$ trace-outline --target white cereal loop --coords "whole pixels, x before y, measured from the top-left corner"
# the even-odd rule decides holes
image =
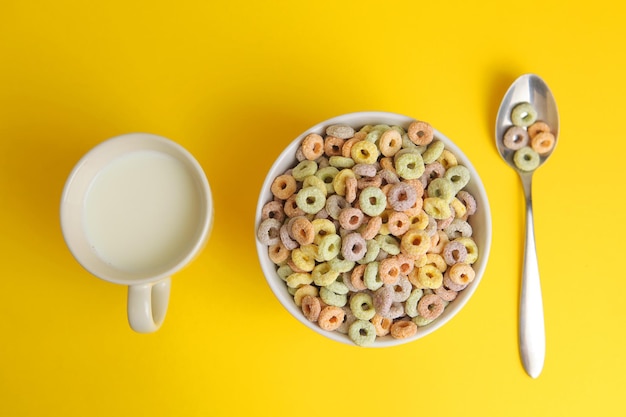
[[[326,135],[336,137],[340,139],[348,139],[354,136],[355,132],[354,128],[348,125],[344,124],[336,124],[327,127],[326,131]]]

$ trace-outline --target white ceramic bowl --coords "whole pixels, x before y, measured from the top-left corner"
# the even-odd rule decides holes
[[[453,142],[434,128],[434,137],[444,142],[446,148],[456,156],[459,163],[468,168],[471,174],[471,180],[465,188],[475,197],[477,204],[477,211],[470,219],[474,239],[480,252],[477,261],[473,264],[476,274],[475,279],[447,306],[442,315],[428,325],[419,328],[415,336],[404,339],[395,339],[390,336],[378,337],[370,347],[387,347],[410,342],[423,337],[438,329],[454,317],[466,304],[474,293],[481,281],[486,267],[491,244],[492,222],[488,201],[484,186],[476,170],[465,154]],[[368,124],[379,124],[398,125],[406,128],[415,119],[399,114],[384,112],[358,112],[338,116],[320,123],[308,129],[292,141],[278,157],[267,174],[260,193],[256,210],[255,235],[261,220],[262,209],[265,204],[273,199],[270,188],[274,179],[297,164],[296,151],[304,137],[311,133],[323,134],[327,126],[335,124],[347,124],[357,129]],[[256,239],[257,252],[264,275],[271,289],[279,301],[298,321],[319,334],[336,341],[357,346],[345,334],[322,330],[318,325],[307,320],[287,290],[286,284],[277,274],[275,265],[268,256],[268,247]]]

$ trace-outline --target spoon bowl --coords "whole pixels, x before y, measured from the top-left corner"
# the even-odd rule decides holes
[[[515,80],[504,96],[497,115],[495,132],[497,149],[506,163],[518,172],[524,190],[526,209],[526,230],[519,310],[519,346],[522,363],[527,373],[533,378],[537,378],[543,369],[545,358],[545,330],[542,297],[535,239],[532,203],[532,178],[534,171],[544,164],[554,151],[557,143],[559,130],[559,118],[555,99],[547,85],[539,76],[532,74],[525,74]],[[529,141],[527,127],[532,121],[523,121],[525,117],[546,123],[555,140],[548,151],[540,154],[526,146],[519,150],[510,148],[522,147],[523,142],[515,144],[517,139]],[[519,134],[511,135],[515,139],[505,147],[504,138],[508,129],[514,126],[512,114],[514,109],[522,103],[529,103],[530,107],[521,114],[522,123],[515,117],[517,123],[523,131]],[[519,163],[523,154],[527,161],[533,160],[535,163],[529,166]],[[536,112],[536,119],[531,115],[532,111]],[[518,155],[516,164],[516,152],[524,152]]]

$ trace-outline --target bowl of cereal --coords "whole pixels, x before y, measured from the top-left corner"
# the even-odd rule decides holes
[[[427,122],[389,112],[356,112],[335,117],[313,126],[294,139],[277,158],[267,174],[258,199],[255,226],[256,246],[261,267],[270,288],[287,311],[308,328],[335,341],[359,346],[382,347],[397,345],[421,338],[441,327],[456,315],[470,299],[483,277],[491,245],[491,214],[484,186],[476,170],[461,149]]]

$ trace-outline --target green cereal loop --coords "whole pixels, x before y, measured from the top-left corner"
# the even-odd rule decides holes
[[[469,183],[470,179],[470,172],[465,166],[461,165],[456,165],[448,168],[443,176],[451,182],[454,190],[454,194],[455,194],[462,189]]]
[[[328,194],[328,191],[325,184],[322,179],[314,175],[309,175],[311,176],[308,176],[304,179],[302,184],[302,188],[314,187],[319,189],[323,192],[325,196]]]
[[[340,295],[344,295],[348,294],[349,290],[348,286],[342,282],[341,282],[337,280],[322,288],[326,288],[336,294]]]
[[[335,233],[324,236],[319,242],[318,247],[318,256],[321,261],[329,261],[334,258],[336,258],[339,253],[341,249],[341,237]]]
[[[435,197],[429,197],[423,200],[423,210],[430,216],[437,220],[441,220],[449,218],[452,214],[449,203],[443,199]]]
[[[371,186],[363,189],[359,196],[359,201],[360,207],[363,213],[367,214],[368,216],[373,217],[380,215],[385,210],[387,202],[386,196],[380,188]]]
[[[350,326],[348,332],[349,337],[356,345],[361,346],[368,346],[374,343],[376,339],[376,330],[374,325],[370,322],[366,320],[355,320]]]
[[[383,132],[379,130],[372,129],[371,131],[367,133],[366,137],[364,139],[365,141],[373,143],[377,143],[380,137]]]
[[[362,140],[353,144],[350,150],[350,155],[355,162],[356,163],[367,164],[371,164],[375,163],[378,159],[380,152],[375,144],[366,140]]]
[[[408,180],[417,179],[422,175],[425,169],[423,157],[417,151],[412,151],[410,152],[402,153],[394,160],[396,172],[401,177]]]
[[[442,199],[448,203],[450,203],[455,196],[457,191],[454,187],[452,181],[446,178],[434,178],[430,183],[427,188],[429,198],[430,197],[434,197]]]
[[[379,244],[380,248],[388,254],[392,256],[398,255],[400,252],[400,243],[393,236],[389,235],[382,235],[378,234],[374,240]]]
[[[282,280],[286,281],[287,277],[293,273],[294,271],[287,265],[281,265],[277,270],[277,274]]]
[[[477,245],[474,240],[470,237],[460,237],[453,240],[459,242],[465,247],[467,251],[467,255],[465,259],[465,263],[472,264],[477,261],[478,255],[478,249]]]
[[[396,125],[392,125],[391,128],[391,129],[396,131],[400,133],[401,136],[407,133],[405,129],[401,126]]]
[[[352,295],[350,299],[350,308],[353,314],[357,319],[365,320],[369,320],[376,314],[373,304],[372,296],[367,293],[363,292],[359,292]]]
[[[521,127],[526,127],[532,125],[536,121],[537,117],[537,112],[531,104],[527,102],[521,102],[514,107],[511,112],[511,120],[514,125]]]
[[[319,169],[315,174],[315,176],[321,179],[324,183],[327,189],[327,193],[330,194],[334,192],[332,183],[335,177],[340,171],[335,167],[330,166],[324,167]]]
[[[421,155],[427,149],[427,145],[417,145],[410,140],[407,133],[402,134],[402,144],[401,148],[417,152]]]
[[[352,168],[355,164],[354,160],[352,158],[340,156],[331,156],[329,159],[329,165],[338,168]]]
[[[379,132],[383,133],[388,130],[392,127],[386,124],[378,124],[373,126],[372,130],[381,131]]]
[[[373,125],[367,124],[369,125],[365,125],[358,131],[366,134],[368,133],[373,129]]]
[[[321,287],[319,293],[321,299],[325,303],[332,306],[341,307],[345,306],[347,303],[347,294],[337,294],[331,291],[325,287]]]
[[[513,156],[513,160],[515,164],[520,170],[525,171],[533,171],[538,167],[540,162],[540,158],[537,152],[535,152],[531,147],[525,146],[516,151]]]
[[[413,318],[418,316],[417,305],[419,301],[422,297],[424,293],[423,289],[414,288],[411,293],[405,302],[405,312],[408,316]]]
[[[307,187],[309,188],[304,188],[299,191],[296,196],[296,203],[298,207],[306,213],[311,214],[315,214],[324,208],[326,201],[326,197],[322,191],[314,187]]]
[[[361,259],[357,261],[360,264],[367,264],[374,261],[378,256],[380,252],[380,246],[376,240],[372,239],[366,241],[366,251],[365,256]]]
[[[315,161],[307,160],[303,160],[294,167],[292,171],[292,176],[298,181],[303,181],[307,176],[314,175],[318,169],[318,165]]]
[[[412,320],[418,327],[422,327],[432,322],[435,319],[427,319],[419,315],[417,316],[412,318]]]
[[[288,287],[293,288],[297,288],[303,285],[311,284],[313,281],[312,274],[307,273],[303,272],[302,273],[298,272],[295,272],[287,277],[286,282]]]
[[[380,276],[379,271],[379,262],[369,262],[366,267],[364,273],[363,281],[368,289],[374,291],[380,288],[384,284]]]
[[[295,294],[299,288],[286,287],[288,292],[291,296],[295,296]]]
[[[423,160],[425,165],[433,162],[437,160],[441,155],[445,147],[444,143],[438,140],[434,140],[430,145],[429,144],[426,150],[422,155]]]
[[[314,267],[311,273],[311,282],[313,282],[319,286],[326,286],[337,280],[339,276],[339,272],[332,270],[330,266],[327,262],[318,264]]]
[[[351,271],[354,267],[356,263],[353,261],[343,259],[338,256],[329,260],[328,262],[332,270],[342,273]]]

